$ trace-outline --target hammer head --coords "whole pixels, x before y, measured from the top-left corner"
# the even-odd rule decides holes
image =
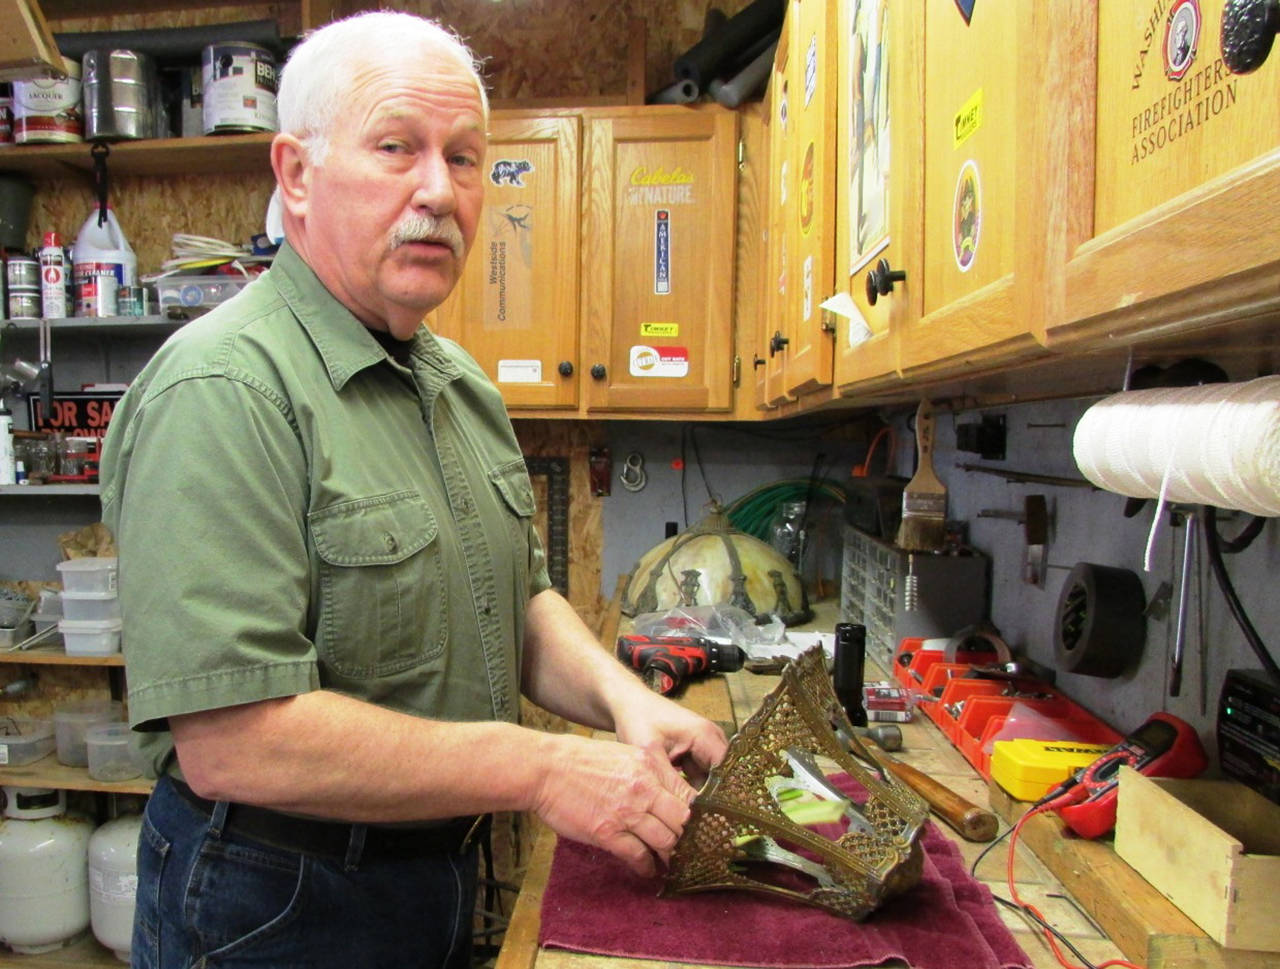
[[[863,727],[855,727],[856,733],[861,737],[867,738],[874,742],[880,749],[890,752],[900,750],[902,746],[902,734],[900,729],[897,725],[889,723],[884,723]]]

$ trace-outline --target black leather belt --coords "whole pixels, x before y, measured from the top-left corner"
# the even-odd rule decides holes
[[[335,822],[295,817],[257,806],[230,802],[223,830],[278,848],[340,861],[348,858],[363,828],[363,846],[356,849],[359,857],[369,860],[407,859],[435,854],[460,853],[472,842],[490,815],[456,818],[425,827],[393,827]],[[212,816],[216,803],[197,795],[188,785],[174,777],[168,777],[176,792],[188,803],[207,816]]]

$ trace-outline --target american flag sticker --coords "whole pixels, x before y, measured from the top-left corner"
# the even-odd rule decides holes
[[[655,221],[654,280],[654,293],[661,295],[671,293],[671,280],[670,276],[671,258],[670,214],[668,210],[657,210]]]

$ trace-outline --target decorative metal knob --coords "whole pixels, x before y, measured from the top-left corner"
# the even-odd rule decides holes
[[[866,292],[868,303],[874,306],[880,296],[891,294],[895,282],[905,281],[906,277],[905,271],[899,270],[892,270],[887,260],[882,257],[877,263],[874,269],[868,271],[866,278]]]
[[[789,338],[783,336],[780,331],[775,331],[775,334],[771,337],[769,345],[769,353],[771,357],[785,348],[789,343]]]
[[[765,366],[767,362],[766,359],[755,355],[753,355],[753,369],[757,369],[761,366]]]
[[[1221,30],[1221,45],[1223,60],[1229,70],[1237,74],[1249,73],[1259,68],[1269,55],[1275,35],[1280,29],[1280,0],[1227,0],[1223,12]]]
[[[607,375],[607,370],[604,364],[597,363],[592,366],[590,370],[591,377],[596,380],[603,380]]]
[[[559,374],[564,377],[572,376],[574,372],[574,364],[570,361],[566,360],[560,362],[557,368]]]

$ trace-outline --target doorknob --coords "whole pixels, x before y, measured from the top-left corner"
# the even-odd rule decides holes
[[[866,294],[869,305],[875,306],[879,296],[891,294],[895,282],[905,281],[906,277],[905,271],[899,270],[891,270],[889,262],[882,257],[877,263],[874,269],[868,271],[866,278]]]
[[[1221,31],[1221,45],[1223,60],[1229,70],[1237,74],[1249,73],[1260,67],[1269,55],[1275,35],[1280,29],[1280,0],[1227,0],[1223,12]]]
[[[769,352],[771,357],[785,348],[789,343],[789,338],[783,336],[780,331],[776,331],[770,340],[769,347]]]
[[[564,377],[572,376],[574,372],[574,367],[573,362],[566,360],[560,362],[557,368],[559,374]]]
[[[590,370],[591,377],[596,380],[601,380],[605,379],[607,372],[605,365],[598,363],[592,366]]]

